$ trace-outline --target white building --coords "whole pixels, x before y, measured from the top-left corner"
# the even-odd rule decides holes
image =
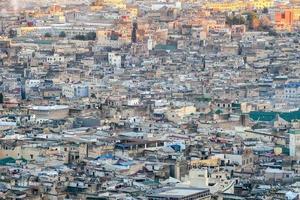
[[[147,42],[147,47],[149,51],[153,50],[153,45],[154,47],[153,43],[153,39],[151,38],[149,38]]]
[[[173,2],[160,2],[152,3],[151,8],[153,10],[159,10],[165,7],[168,8],[172,8],[181,9],[182,7],[181,2],[177,1],[175,3],[175,1]]]
[[[299,129],[297,130],[292,130],[289,135],[290,142],[289,140],[289,142],[290,156],[295,157],[295,158],[300,159],[300,131]]]
[[[33,37],[46,35],[44,34],[49,33],[53,36],[60,36],[58,35],[62,32],[65,32],[67,38],[72,38],[77,35],[85,35],[90,32],[96,32],[97,28],[96,27],[78,26],[73,26],[70,24],[66,24],[53,24],[50,26],[45,26],[27,27],[23,27],[17,28],[17,32],[18,36],[31,36]]]
[[[37,79],[33,79],[29,80],[26,80],[25,85],[26,88],[38,87],[40,85],[41,81]]]
[[[63,96],[67,97],[68,98],[77,98],[88,97],[89,93],[89,86],[85,84],[64,84],[62,88],[62,92]]]
[[[234,191],[235,179],[231,179],[229,178],[230,176],[229,172],[224,171],[212,170],[209,172],[207,168],[203,168],[199,169],[190,169],[189,173],[183,178],[183,182],[176,185],[179,186],[188,186],[193,187],[206,188],[210,190],[210,193],[215,194],[219,192],[226,193],[234,193]]]
[[[51,56],[47,56],[46,58],[46,62],[50,64],[59,63],[61,63],[65,61],[64,56],[61,56],[57,54],[55,54]]]
[[[36,79],[29,79],[31,80],[26,80],[25,83],[25,93],[28,94],[29,94],[32,89],[32,88],[36,88],[40,86],[41,82],[40,80]]]
[[[289,104],[295,104],[299,105],[300,103],[300,82],[297,82],[293,83],[289,83],[281,87],[276,88],[275,93],[276,102],[277,101],[282,102],[286,102]]]
[[[109,52],[111,53],[108,53],[108,60],[109,64],[117,67],[121,67],[121,63],[122,65],[121,61],[122,61],[121,55],[118,54],[113,52]]]
[[[40,122],[45,121],[51,119],[63,119],[67,117],[69,113],[69,107],[66,105],[54,105],[52,106],[32,106],[29,108],[29,112],[35,120]]]
[[[140,104],[140,99],[138,98],[131,98],[133,99],[129,99],[127,102],[127,105],[130,106],[135,106]]]

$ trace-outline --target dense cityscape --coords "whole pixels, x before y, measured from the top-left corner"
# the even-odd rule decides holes
[[[254,200],[300,200],[300,0],[73,0],[0,0],[0,199],[57,200]]]

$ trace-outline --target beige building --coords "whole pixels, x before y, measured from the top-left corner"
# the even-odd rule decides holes
[[[192,114],[196,113],[196,107],[194,106],[184,106],[180,108],[170,109],[172,110],[167,111],[166,116],[168,120],[173,121],[179,121],[185,117],[186,117]]]
[[[69,116],[69,107],[65,105],[55,105],[53,106],[33,106],[29,108],[29,113],[33,115],[34,115],[36,120],[43,120],[63,119]]]

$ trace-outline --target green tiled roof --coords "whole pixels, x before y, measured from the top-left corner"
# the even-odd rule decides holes
[[[288,112],[269,112],[257,111],[253,111],[249,113],[250,118],[255,121],[261,121],[270,122],[275,120],[277,114],[279,114],[280,117],[289,122],[296,120],[300,120],[300,108],[298,111]]]
[[[276,146],[282,148],[282,154],[289,155],[290,151],[291,150],[287,147],[283,145],[278,145]]]
[[[215,111],[215,114],[222,114],[223,112],[223,111],[219,109]]]
[[[36,40],[32,43],[34,43],[42,45],[44,44],[45,45],[49,45],[53,43],[55,41],[51,40]]]
[[[167,45],[159,44],[155,46],[155,49],[160,50],[166,50],[173,51],[177,49],[177,47],[178,46],[169,44]]]
[[[3,165],[1,166],[5,165],[12,164],[16,163],[16,160],[14,158],[10,157],[7,157],[0,160],[0,165]]]
[[[201,97],[197,97],[196,100],[202,102],[210,102],[212,99],[210,97],[204,96],[199,96]]]
[[[239,103],[232,103],[232,107],[235,108],[241,108],[241,104]]]
[[[293,129],[295,130],[290,130],[289,133],[292,134],[300,134],[300,129]]]
[[[24,39],[20,39],[16,41],[26,43],[31,43],[43,45],[50,45],[54,43],[55,41],[56,40],[46,39],[34,39],[28,40]]]
[[[2,159],[0,159],[0,166],[10,165],[11,164],[15,164],[17,160],[23,162],[27,162],[27,160],[23,158],[23,157],[19,159],[15,159],[11,157],[6,157]]]

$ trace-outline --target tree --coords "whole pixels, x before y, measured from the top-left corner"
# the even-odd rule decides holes
[[[59,35],[60,38],[62,38],[66,37],[66,33],[63,31],[61,31]]]
[[[252,23],[251,27],[252,25],[252,29],[257,30],[260,26],[261,25],[260,21],[256,16],[254,19],[253,17]]]
[[[89,32],[88,34],[87,32],[85,39],[88,40],[96,40],[96,33],[94,32]]]
[[[83,35],[77,35],[72,39],[79,40],[85,40],[85,36]]]
[[[47,32],[48,33],[45,33],[44,37],[48,37],[46,38],[52,37],[51,33]]]
[[[10,29],[8,35],[9,33],[9,38],[13,38],[17,36],[17,31],[12,29]]]
[[[3,104],[4,102],[4,98],[3,93],[0,93],[0,104]]]
[[[77,35],[72,39],[79,40],[96,40],[96,33],[94,32],[89,32],[85,35]]]
[[[268,8],[264,7],[266,8],[263,8],[262,13],[267,14],[268,12]]]
[[[262,18],[261,16],[260,23],[260,30],[265,31],[269,31],[272,26],[272,24],[270,18],[267,16],[263,16]]]
[[[248,27],[250,30],[257,29],[260,25],[260,21],[258,17],[257,13],[256,13],[252,11],[250,12],[245,13],[247,16],[247,21]]]
[[[246,22],[243,16],[239,15],[234,15],[232,16],[226,16],[226,24],[230,25],[230,26],[234,25],[238,25],[245,24]]]
[[[272,24],[270,18],[266,16],[263,16],[261,19],[261,25],[264,26],[271,26]]]
[[[91,99],[92,98],[96,99],[97,98],[95,94],[93,92],[91,95]]]

